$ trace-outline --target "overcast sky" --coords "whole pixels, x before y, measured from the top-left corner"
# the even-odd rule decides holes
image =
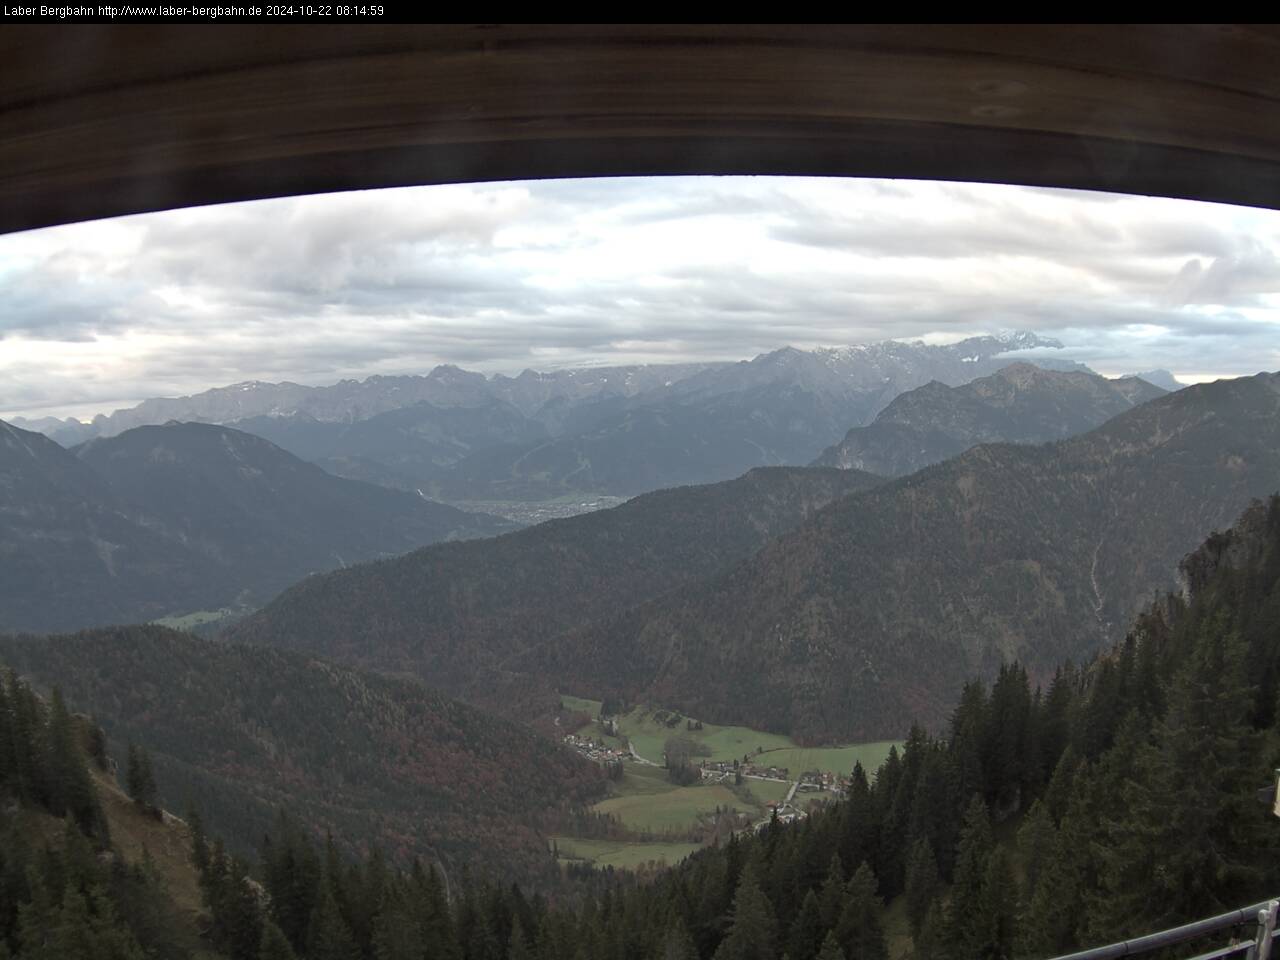
[[[422,373],[443,362],[492,373],[588,364],[746,358],[787,345],[809,347],[890,338],[945,340],[1005,329],[1028,329],[1059,338],[1069,356],[1110,375],[1162,367],[1189,381],[1280,369],[1280,213],[1200,203],[1002,186],[861,180],[768,178],[666,178],[560,181],[411,188],[207,207],[0,236],[0,416],[93,415],[155,396],[178,395],[249,379],[320,384],[375,374]]]

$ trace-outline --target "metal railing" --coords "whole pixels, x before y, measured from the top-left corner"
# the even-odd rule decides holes
[[[1055,960],[1113,960],[1145,953],[1187,942],[1219,931],[1256,923],[1256,932],[1252,940],[1245,940],[1198,955],[1192,960],[1223,960],[1236,956],[1243,956],[1248,960],[1270,960],[1280,906],[1280,900],[1270,900],[1216,916],[1130,940],[1078,952],[1060,957]]]

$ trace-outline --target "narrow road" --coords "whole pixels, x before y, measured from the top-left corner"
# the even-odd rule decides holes
[[[633,759],[641,763],[653,766],[658,766],[657,764],[639,755],[633,743],[628,739],[628,749]]]

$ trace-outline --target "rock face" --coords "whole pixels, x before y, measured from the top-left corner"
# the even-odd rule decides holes
[[[1186,384],[1179,381],[1170,371],[1163,369],[1156,369],[1128,375],[1135,378],[1142,379],[1166,391],[1172,392],[1183,388]]]
[[[1213,532],[1200,547],[1185,556],[1178,566],[1178,587],[1180,595],[1189,599],[1200,595],[1218,572],[1225,569],[1240,569],[1258,565],[1263,554],[1279,542],[1275,525],[1280,519],[1280,501],[1269,501],[1260,500],[1252,504],[1230,529]]]
[[[69,453],[47,438],[0,422],[0,630],[60,630],[113,622],[130,622],[235,605],[256,605],[306,574],[398,553],[440,540],[486,535],[513,529],[507,522],[462,511],[409,494],[334,477],[259,438],[229,428],[195,423],[138,428],[115,437],[95,439]]]
[[[937,380],[896,397],[869,426],[850,429],[842,442],[825,450],[813,465],[860,469],[886,476],[905,475],[958,454],[978,444],[995,442],[1042,443],[1082,433],[1137,405],[1163,395],[1166,391],[1134,377],[1111,380],[1090,373],[1050,371],[1025,363],[1014,363],[989,376],[958,387],[949,387]]]
[[[451,366],[438,367],[426,376],[377,377],[314,388],[291,384],[242,383],[183,398],[150,400],[80,428],[107,437],[128,428],[176,420],[225,424],[255,433],[332,472],[451,501],[539,501],[577,495],[631,496],[657,489],[731,479],[757,466],[806,464],[853,426],[866,423],[898,394],[934,380],[954,386],[989,375],[1030,350],[1045,351],[1061,344],[1024,333],[975,338],[943,346],[891,341],[806,351],[788,347],[739,363],[679,364],[596,368],[488,377]],[[61,438],[72,436],[73,428],[56,422],[48,427]],[[1037,358],[1037,365],[1074,368],[1078,365]]]

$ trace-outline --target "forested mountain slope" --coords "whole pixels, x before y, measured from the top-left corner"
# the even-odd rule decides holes
[[[89,441],[74,452],[155,526],[220,563],[239,569],[263,600],[306,574],[375,558],[399,554],[430,543],[509,531],[512,525],[497,518],[465,512],[412,494],[338,478],[251,434],[221,426],[173,423],[136,428],[114,437]]]
[[[158,626],[104,629],[54,637],[0,637],[0,659],[43,687],[57,683],[77,709],[91,713],[105,730],[118,757],[129,740],[151,751],[161,803],[178,811],[193,803],[203,812],[208,827],[242,851],[251,851],[283,808],[317,831],[330,830],[349,851],[375,841],[397,859],[442,857],[444,864],[545,883],[555,875],[542,830],[553,830],[560,812],[598,795],[604,788],[599,768],[529,730],[426,690],[419,682],[360,673],[293,653],[205,641]]]
[[[224,427],[178,423],[135,429],[112,438],[93,440],[69,453],[41,435],[0,423],[0,629],[55,630],[261,603],[304,575],[359,561],[401,553],[432,542],[504,532],[514,525],[497,518],[468,513],[410,494],[334,477],[257,437]]]
[[[0,421],[0,629],[71,627],[96,622],[157,616],[177,610],[191,610],[210,597],[234,598],[237,589],[229,573],[193,554],[186,545],[138,521],[132,509],[92,468],[41,434],[25,431]]]
[[[231,639],[303,650],[379,669],[408,671],[447,689],[466,689],[473,698],[488,699],[492,673],[511,657],[582,624],[729,568],[834,499],[874,486],[880,479],[860,472],[798,468],[756,469],[731,482],[650,493],[613,509],[546,523],[492,540],[437,545],[394,560],[365,565],[303,581],[230,631]],[[554,693],[554,678],[543,678]]]
[[[57,692],[43,699],[7,667],[0,689],[0,876],[4,882],[0,903],[0,956],[17,960],[137,960],[154,957],[182,960],[200,946],[200,960],[222,960],[201,944],[188,898],[196,879],[186,860],[185,833],[126,800],[113,786],[102,732],[91,720],[74,713]],[[191,886],[179,890],[167,883],[179,870],[162,877],[156,863],[169,867],[176,852]],[[140,834],[166,843],[166,849],[154,848],[155,860],[135,845]]]
[[[1189,387],[1125,413],[1087,435],[1043,446],[986,445],[906,478],[836,502],[714,582],[581,629],[569,642],[550,643],[518,664],[522,669],[572,678],[576,689],[621,692],[731,722],[756,721],[807,738],[868,739],[900,735],[913,718],[936,724],[966,675],[990,676],[1004,659],[1021,658],[1034,673],[1044,672],[1063,659],[1087,657],[1113,640],[1155,591],[1171,586],[1178,559],[1214,528],[1227,525],[1251,499],[1280,489],[1280,373]]]
[[[1110,380],[1090,373],[1052,371],[1017,362],[992,375],[955,388],[935,381],[896,397],[869,426],[852,428],[841,442],[825,450],[813,465],[862,469],[885,476],[904,476],[956,455],[977,444],[997,442],[1042,443],[1082,433],[1135,406],[1162,395],[1167,391],[1134,377]]]

